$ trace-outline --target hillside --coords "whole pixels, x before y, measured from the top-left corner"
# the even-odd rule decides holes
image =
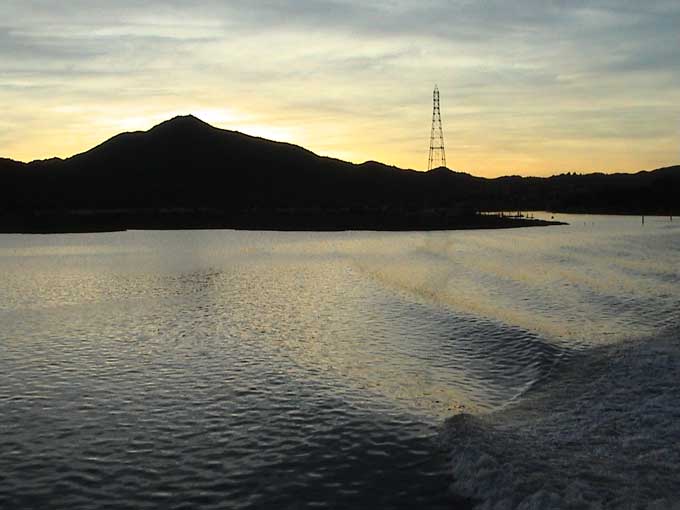
[[[86,152],[64,160],[56,159],[22,163],[0,158],[0,182],[2,186],[0,224],[19,224],[33,221],[36,217],[57,219],[78,212],[80,219],[96,215],[144,215],[147,223],[160,215],[181,214],[183,224],[193,217],[197,224],[205,223],[208,216],[215,225],[225,224],[225,218],[266,217],[286,211],[290,218],[301,214],[323,216],[345,214],[342,226],[351,228],[360,216],[380,214],[367,224],[380,226],[386,219],[416,215],[421,218],[413,226],[424,225],[434,220],[421,220],[424,214],[452,217],[478,210],[514,210],[545,209],[558,211],[679,214],[680,167],[630,174],[561,175],[545,179],[513,177],[484,179],[442,168],[427,172],[398,169],[374,161],[358,165],[317,155],[303,148],[213,127],[191,115],[167,120],[148,131],[120,134]],[[392,228],[398,229],[400,222],[395,220]]]

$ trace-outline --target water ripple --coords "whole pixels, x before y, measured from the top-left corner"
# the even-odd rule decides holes
[[[675,322],[680,308],[678,229],[650,223],[645,231],[633,231],[623,218],[601,226],[516,231],[390,234],[352,233],[136,232],[74,236],[0,236],[0,347],[0,414],[2,418],[0,469],[0,508],[452,508],[464,504],[449,492],[450,479],[437,434],[440,421],[460,410],[480,414],[508,407],[533,388],[551,387],[553,374],[595,345],[605,345]]]

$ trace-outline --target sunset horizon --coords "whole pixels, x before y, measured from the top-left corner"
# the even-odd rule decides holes
[[[203,110],[199,114],[177,111],[166,115],[160,114],[152,118],[142,120],[138,119],[122,121],[121,126],[130,126],[109,135],[97,142],[71,153],[45,155],[41,157],[29,158],[12,157],[0,154],[0,158],[5,158],[24,163],[37,162],[56,158],[61,159],[67,159],[88,151],[121,134],[148,131],[156,126],[178,117],[194,117],[218,129],[236,132],[270,141],[288,143],[309,150],[318,156],[338,159],[359,165],[374,161],[406,170],[427,171],[427,164],[419,166],[405,166],[388,160],[372,157],[365,159],[353,160],[351,154],[342,152],[336,154],[319,152],[311,147],[297,142],[293,137],[287,136],[286,130],[251,123],[231,125],[219,121],[219,114],[209,110]],[[477,177],[492,178],[517,175],[524,177],[548,177],[571,173],[583,174],[600,173],[610,174],[617,173],[634,173],[678,165],[670,162],[656,166],[620,169],[616,168],[564,168],[552,171],[547,169],[543,172],[535,173],[529,173],[518,170],[499,171],[499,173],[485,173],[471,169],[460,168],[447,164],[447,168],[453,171],[466,173]],[[209,122],[206,118],[217,119],[217,122]],[[427,150],[423,149],[423,153],[426,158]],[[135,128],[136,124],[141,127]]]
[[[0,82],[0,100],[6,113],[0,124],[0,156],[22,161],[75,155],[123,131],[145,130],[178,114],[191,113],[215,126],[302,146],[316,153],[357,163],[373,159],[403,168],[427,169],[432,87],[438,83],[449,168],[487,178],[504,175],[545,176],[567,172],[632,172],[677,164],[680,151],[680,65],[671,50],[679,43],[674,22],[680,22],[680,7],[665,0],[644,6],[598,2],[576,6],[548,5],[528,0],[515,5],[400,1],[365,6],[353,1],[263,4],[243,8],[210,1],[198,8],[186,2],[163,3],[151,0],[141,4],[102,2],[96,10],[73,5],[11,1],[0,7],[5,22],[0,53],[5,63]]]
[[[0,509],[127,510],[131,508],[277,510],[678,509],[680,478],[680,121],[680,0],[201,0],[3,0],[0,7],[0,406]]]

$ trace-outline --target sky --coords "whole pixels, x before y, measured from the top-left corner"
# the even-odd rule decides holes
[[[680,163],[680,0],[597,0],[232,0],[114,0],[2,0],[0,7],[0,156],[24,161],[80,153],[122,131],[144,130],[173,116],[191,113],[218,127],[301,145],[317,153],[357,162],[376,160],[406,168],[427,170],[433,86],[438,84],[448,167],[486,177],[511,174],[550,175],[566,172],[635,171]]]

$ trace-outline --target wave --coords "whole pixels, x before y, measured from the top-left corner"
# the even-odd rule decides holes
[[[578,508],[619,509],[623,508],[680,509],[680,386],[676,383],[680,370],[680,329],[666,330],[657,336],[575,352],[554,368],[550,378],[528,390],[520,400],[496,412],[480,416],[460,414],[446,420],[441,437],[451,450],[451,465],[455,481],[452,488],[457,495],[469,498],[477,509],[521,509]]]

